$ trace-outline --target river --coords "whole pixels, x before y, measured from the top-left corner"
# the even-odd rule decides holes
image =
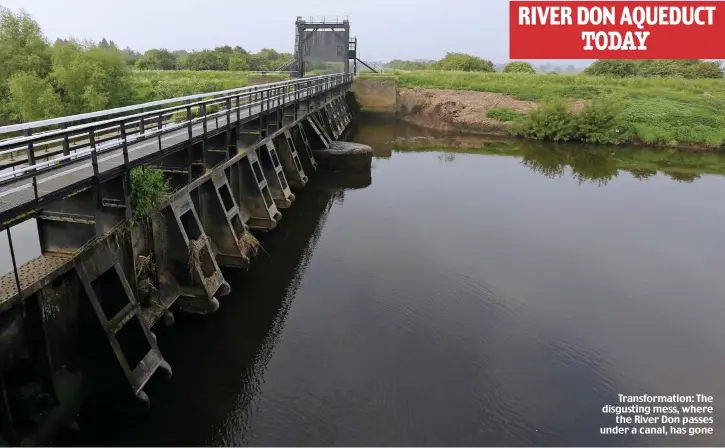
[[[316,179],[285,214],[279,228],[261,239],[265,249],[248,272],[226,272],[233,294],[221,299],[221,309],[211,316],[178,316],[175,327],[156,330],[161,350],[175,371],[172,379],[154,381],[146,388],[152,403],[149,417],[141,422],[94,421],[71,438],[72,443],[114,445],[434,445],[723,445],[725,426],[716,419],[714,436],[600,436],[600,427],[614,426],[614,416],[601,413],[606,404],[618,405],[618,395],[704,394],[714,396],[716,412],[723,416],[725,357],[725,223],[723,158],[637,150],[543,145],[526,142],[497,142],[485,137],[444,136],[404,124],[374,121],[360,124],[351,139],[375,148],[371,179],[345,178],[346,190],[337,179]]]

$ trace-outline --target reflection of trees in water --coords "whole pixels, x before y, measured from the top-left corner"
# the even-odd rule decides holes
[[[599,185],[605,185],[619,174],[616,162],[610,152],[605,150],[576,147],[569,148],[561,146],[551,147],[536,146],[524,147],[522,165],[535,172],[550,178],[563,177],[567,167],[571,169],[573,176],[580,184],[587,181],[595,182]]]
[[[701,177],[701,175],[695,173],[681,172],[667,172],[666,174],[672,179],[679,182],[689,183],[693,182]]]
[[[456,153],[450,152],[446,152],[441,154],[437,157],[439,161],[443,161],[445,163],[450,163],[455,161],[456,159]]]
[[[649,179],[657,174],[657,171],[652,169],[638,168],[631,168],[633,169],[624,170],[629,172],[635,179],[641,180],[645,180]]]

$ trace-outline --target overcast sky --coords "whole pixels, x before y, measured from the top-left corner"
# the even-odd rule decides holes
[[[393,59],[440,59],[448,51],[465,52],[497,62],[508,62],[508,0],[303,0],[56,0],[0,0],[0,4],[15,10],[23,7],[38,22],[52,43],[57,37],[99,40],[104,37],[115,42],[121,47],[128,46],[142,52],[150,48],[198,50],[223,45],[239,45],[254,53],[264,47],[292,53],[294,44],[294,23],[297,16],[326,15],[348,15],[351,23],[351,35],[359,38],[359,55],[361,59],[386,62]]]

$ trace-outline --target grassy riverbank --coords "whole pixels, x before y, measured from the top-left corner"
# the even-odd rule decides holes
[[[412,71],[393,73],[399,88],[418,88],[464,90],[499,93],[521,100],[532,101],[542,105],[558,101],[614,104],[617,109],[618,120],[631,127],[632,141],[653,145],[683,146],[690,145],[711,148],[720,148],[725,141],[725,80],[686,79],[682,78],[616,78],[582,75],[558,75],[425,71]]]

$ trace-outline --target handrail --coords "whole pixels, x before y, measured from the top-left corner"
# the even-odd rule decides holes
[[[155,105],[160,105],[180,102],[198,98],[213,97],[208,100],[160,109],[98,121],[83,124],[70,127],[45,131],[37,134],[0,140],[0,148],[13,147],[24,143],[66,134],[79,132],[117,122],[124,121],[135,118],[143,118],[149,116],[157,116],[161,113],[185,108],[189,106],[194,108],[202,105],[252,94],[261,94],[277,88],[293,85],[335,79],[345,74],[334,74],[332,75],[323,75],[275,83],[264,84],[237,89],[199,94],[147,103],[88,114],[80,114],[85,115],[97,114],[97,116],[111,115],[122,110],[131,111],[141,109]],[[35,125],[32,127],[28,126],[25,130],[48,126],[47,121],[60,120],[60,118],[29,123],[26,125]],[[77,116],[66,117],[63,123],[67,123],[78,120]],[[0,135],[5,128],[18,125],[12,125],[0,129]],[[232,93],[232,94],[220,97],[216,95]],[[11,153],[17,151],[13,149]]]
[[[102,117],[145,108],[158,106],[171,103],[237,92],[242,92],[260,87],[274,87],[299,82],[299,80],[288,80],[284,81],[256,86],[247,86],[239,88],[213,92],[203,93],[139,104],[100,111],[50,119],[4,126],[0,127],[0,135],[14,132],[30,130],[36,128],[58,125],[69,123],[76,121]],[[321,78],[337,76],[337,75],[322,75],[308,78],[308,80],[321,79]]]
[[[233,91],[238,93],[195,103],[186,103],[181,105],[134,115],[128,115],[109,120],[27,136],[20,139],[11,139],[0,142],[0,146],[13,146],[28,142],[24,148],[9,150],[13,152],[28,151],[27,166],[0,175],[0,185],[7,185],[23,179],[33,178],[34,185],[36,176],[50,171],[54,171],[80,159],[93,158],[95,171],[96,154],[101,154],[123,148],[125,160],[128,144],[158,138],[165,134],[202,122],[206,123],[210,119],[217,119],[226,114],[228,119],[232,113],[237,114],[244,109],[260,106],[264,109],[264,103],[269,108],[271,103],[281,100],[275,107],[280,107],[287,103],[286,98],[291,94],[303,92],[305,96],[314,95],[315,89],[322,86],[326,90],[350,80],[350,74],[335,74],[299,79],[289,83],[275,83],[252,86],[244,92]],[[64,140],[68,140],[70,134],[77,133],[83,130],[88,130],[89,141],[87,145],[74,147],[72,153],[68,153],[67,144],[62,157],[53,157],[43,162],[35,163],[33,141],[41,141],[64,133]],[[102,142],[95,143],[96,130],[107,132],[119,127],[121,132],[119,137],[113,137]],[[162,116],[173,116],[174,111],[185,110],[189,119],[182,122],[176,122],[163,124]],[[154,129],[144,129],[143,119],[133,120],[141,115],[150,115],[157,117]],[[226,103],[226,108],[219,111],[208,114],[205,106],[211,103]],[[137,132],[125,134],[126,124],[142,123]],[[195,106],[203,109],[203,116],[190,118],[190,110]],[[118,123],[113,126],[101,129],[98,127],[110,123]],[[254,100],[242,103],[241,99],[245,96],[250,99],[254,96]],[[238,100],[232,108],[232,98]],[[293,90],[287,89],[291,86],[297,88]],[[178,98],[170,101],[180,102]],[[266,97],[264,92],[270,92]]]

